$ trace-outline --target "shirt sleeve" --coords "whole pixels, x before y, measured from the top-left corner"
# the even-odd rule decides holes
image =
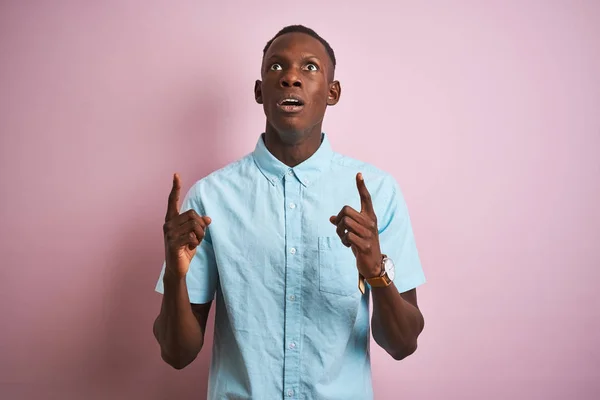
[[[196,250],[196,254],[191,261],[189,270],[186,276],[186,281],[190,302],[194,304],[202,304],[210,302],[214,298],[217,282],[217,267],[212,242],[210,236],[210,229],[208,229],[204,238]],[[190,189],[186,195],[180,209],[180,213],[193,209],[201,216],[205,215],[204,208],[198,195],[197,187],[200,182],[196,182]],[[162,267],[155,289],[159,293],[164,294],[163,278],[166,264],[164,260]]]
[[[381,206],[381,218],[378,214],[378,219],[380,246],[382,253],[386,254],[394,263],[395,269],[394,284],[401,293],[415,288],[425,283],[426,281],[418,252],[407,206],[398,184],[395,179],[389,177],[390,181],[385,187],[391,188],[391,195],[387,196],[387,202]]]

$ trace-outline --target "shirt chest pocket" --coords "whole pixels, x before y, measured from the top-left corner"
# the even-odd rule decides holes
[[[351,249],[344,246],[338,236],[330,237],[318,237],[319,291],[344,296],[353,295],[359,293],[358,284],[358,271],[356,265],[356,259]]]

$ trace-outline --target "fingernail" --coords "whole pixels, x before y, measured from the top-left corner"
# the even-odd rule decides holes
[[[362,173],[357,174],[359,175],[359,180],[363,180],[363,176]]]

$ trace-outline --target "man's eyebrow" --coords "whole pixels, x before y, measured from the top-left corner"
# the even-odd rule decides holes
[[[302,58],[303,60],[307,60],[312,59],[321,62],[321,58],[319,56],[312,54],[304,54]]]
[[[304,61],[310,59],[314,59],[318,61],[322,61],[320,57],[314,54],[310,53],[301,53],[301,59]],[[280,53],[274,53],[265,59],[265,61],[267,61],[275,59],[286,59],[287,57]]]

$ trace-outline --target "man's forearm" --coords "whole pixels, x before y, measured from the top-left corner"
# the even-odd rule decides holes
[[[417,344],[417,338],[423,329],[424,323],[423,317],[419,309],[404,299],[397,289],[393,282],[391,285],[381,288],[372,288],[373,306],[372,328],[374,340],[391,355],[394,359],[399,360],[408,356],[416,350]]]
[[[204,340],[204,332],[193,313],[188,294],[185,279],[171,279],[165,276],[164,281],[164,294],[160,313],[154,324],[154,333],[161,348],[162,358],[173,367],[179,369],[183,368],[192,362],[201,350]]]

